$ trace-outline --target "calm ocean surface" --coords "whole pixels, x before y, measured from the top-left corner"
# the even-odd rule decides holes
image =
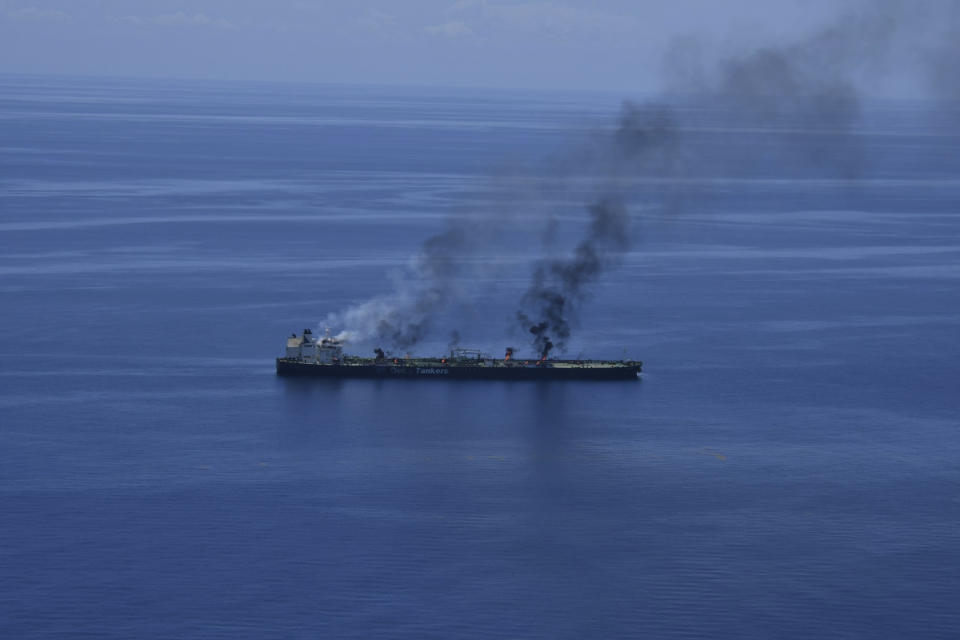
[[[485,280],[464,283],[473,307],[445,320],[418,352],[441,353],[455,327],[466,344],[498,353],[508,344],[528,349],[507,320],[540,247],[540,230],[519,193],[536,192],[536,172],[617,116],[618,95],[89,80],[0,76],[0,636],[7,638],[458,638],[952,638],[960,628],[960,164],[956,136],[916,105],[878,105],[868,109],[860,181],[767,166],[765,173],[713,174],[679,186],[691,195],[678,211],[658,212],[636,193],[636,245],[624,264],[601,282],[583,313],[569,353],[645,360],[643,381],[605,384],[396,381],[308,382],[275,378],[273,367],[285,336],[392,287],[390,277],[451,214],[489,209],[510,229],[512,262]],[[540,193],[531,207],[555,208],[571,235],[586,221],[580,203]],[[705,157],[739,134],[704,125],[697,134]]]

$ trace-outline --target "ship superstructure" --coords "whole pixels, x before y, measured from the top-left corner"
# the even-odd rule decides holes
[[[374,349],[375,357],[369,358],[345,354],[343,340],[328,335],[318,338],[307,328],[300,335],[294,334],[287,338],[285,356],[276,359],[277,375],[346,378],[413,378],[535,380],[613,380],[636,379],[642,368],[642,362],[629,360],[612,361],[604,360],[586,360],[525,359],[515,358],[513,348],[507,348],[503,358],[496,358],[477,350],[458,348],[452,349],[449,355],[437,358],[425,357],[391,357],[380,348]]]
[[[343,359],[343,342],[337,338],[333,338],[328,335],[318,341],[308,327],[301,335],[293,334],[287,339],[284,359],[290,359],[306,363],[332,365],[341,363]]]

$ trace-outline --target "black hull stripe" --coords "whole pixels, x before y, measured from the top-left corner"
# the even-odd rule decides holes
[[[455,366],[441,367],[425,367],[389,365],[354,365],[346,366],[322,365],[276,359],[277,375],[300,377],[351,378],[442,379],[473,380],[616,380],[637,379],[641,365],[628,365],[598,368],[582,367],[459,367]]]

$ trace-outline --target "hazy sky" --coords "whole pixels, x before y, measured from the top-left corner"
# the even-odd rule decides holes
[[[782,42],[829,22],[846,3],[826,0],[533,0],[352,0],[0,0],[0,72],[293,80],[315,82],[381,83],[648,91],[659,87],[663,51],[674,38],[692,36],[719,49],[738,43]]]

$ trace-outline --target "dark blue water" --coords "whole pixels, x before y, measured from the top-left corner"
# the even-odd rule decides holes
[[[867,114],[863,179],[854,182],[782,168],[693,179],[682,211],[646,214],[643,192],[636,195],[636,249],[598,287],[569,349],[597,357],[635,357],[647,362],[642,382],[603,384],[529,384],[374,381],[310,382],[276,379],[272,365],[286,335],[390,288],[390,276],[451,213],[499,208],[514,227],[516,263],[483,282],[468,283],[473,308],[457,312],[464,343],[494,351],[519,340],[505,321],[541,241],[511,194],[618,111],[617,96],[51,79],[6,76],[0,80],[0,631],[3,637],[171,638],[176,637],[857,638],[956,637],[960,596],[960,171],[955,137],[916,105],[878,105]],[[540,194],[536,206],[557,208],[572,234],[584,220],[580,204]],[[724,148],[724,133],[703,127],[704,154]],[[440,327],[421,349],[442,350],[448,327]]]

